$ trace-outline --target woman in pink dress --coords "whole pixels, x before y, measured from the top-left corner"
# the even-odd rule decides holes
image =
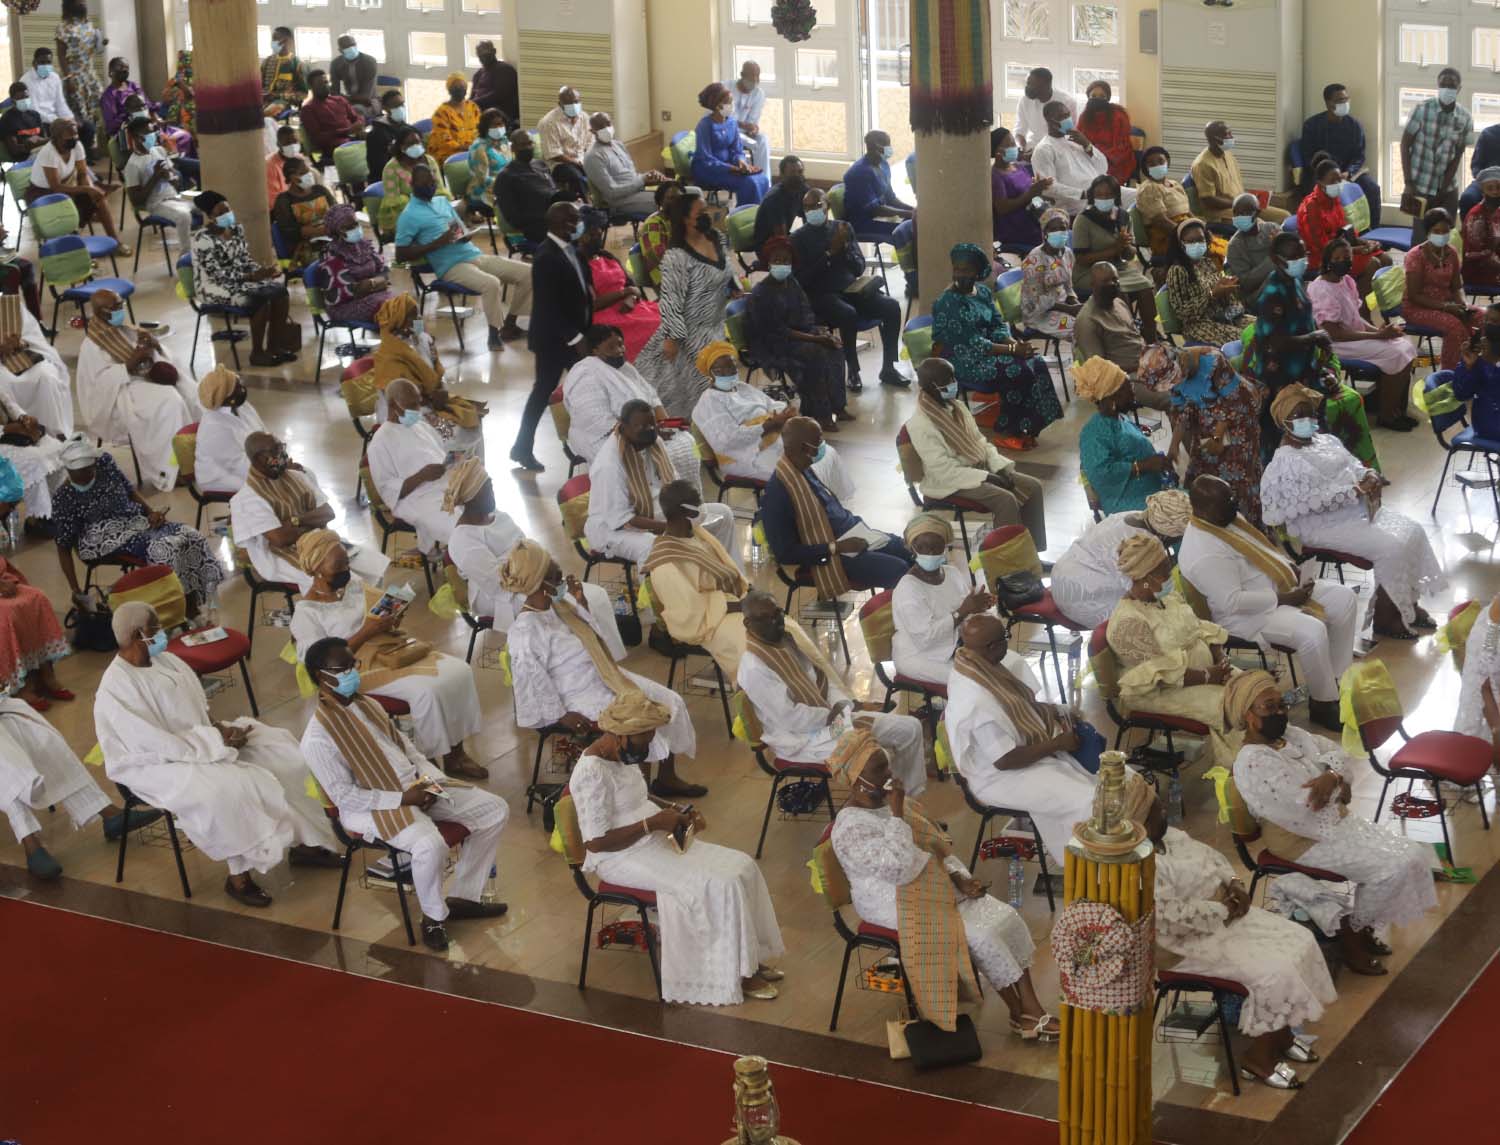
[[[1422,217],[1427,236],[1424,242],[1413,247],[1405,256],[1404,265],[1406,278],[1403,314],[1407,324],[1439,330],[1442,334],[1441,368],[1450,370],[1456,367],[1463,348],[1479,323],[1483,311],[1467,305],[1462,281],[1460,256],[1450,247],[1454,221],[1444,208],[1433,208]]]
[[[623,333],[627,360],[633,361],[658,328],[661,320],[657,303],[642,299],[639,289],[629,282],[626,271],[616,256],[604,248],[609,220],[607,212],[590,208],[583,211],[584,233],[577,242],[580,255],[588,261],[594,288],[594,323],[618,326]]]

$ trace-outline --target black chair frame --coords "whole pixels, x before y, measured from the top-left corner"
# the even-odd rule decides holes
[[[1023,809],[989,805],[982,803],[975,797],[961,773],[955,772],[955,776],[966,803],[980,818],[969,867],[972,872],[978,863],[980,849],[991,821],[999,816],[1018,821],[1019,825],[1029,828],[1036,841],[1036,854],[1050,910],[1056,912],[1055,896],[1051,883],[1046,850],[1042,839],[1029,813]]]

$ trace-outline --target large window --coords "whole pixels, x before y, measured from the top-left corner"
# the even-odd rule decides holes
[[[1445,65],[1458,69],[1464,79],[1459,101],[1472,113],[1476,133],[1500,122],[1500,13],[1493,0],[1387,0],[1385,20],[1387,67],[1384,147],[1371,146],[1368,162],[1384,166],[1380,174],[1383,199],[1398,202],[1405,186],[1400,160],[1400,140],[1414,107],[1437,95],[1437,74]],[[1460,188],[1469,181],[1471,149],[1466,155],[1459,174]]]
[[[997,113],[1007,126],[1013,126],[1015,102],[1022,96],[1027,75],[1035,67],[1047,67],[1054,75],[1054,87],[1082,99],[1090,83],[1101,80],[1110,84],[1118,101],[1123,95],[1123,4],[1115,2],[1080,2],[1076,0],[996,0],[994,60]]]

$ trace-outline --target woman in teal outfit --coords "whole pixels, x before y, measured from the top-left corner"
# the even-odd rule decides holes
[[[1144,510],[1147,497],[1176,482],[1168,461],[1127,415],[1134,406],[1133,393],[1123,370],[1105,358],[1094,357],[1075,368],[1075,384],[1079,397],[1096,403],[1098,412],[1085,424],[1080,434],[1080,464],[1083,476],[1096,495],[1103,514]]]

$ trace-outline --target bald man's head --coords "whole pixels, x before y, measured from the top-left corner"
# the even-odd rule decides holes
[[[743,597],[741,608],[746,629],[756,638],[768,644],[779,644],[785,635],[786,616],[773,596],[761,590],[752,590]]]
[[[259,473],[272,479],[277,479],[284,475],[290,463],[284,446],[273,434],[261,430],[248,435],[245,442],[245,452],[252,468]]]
[[[1210,474],[1203,474],[1196,478],[1189,488],[1190,503],[1194,515],[1214,525],[1225,527],[1232,523],[1237,513],[1236,497],[1232,488],[1225,480]]]
[[[390,383],[386,388],[385,394],[388,406],[388,420],[398,420],[404,410],[420,408],[421,403],[421,391],[411,380],[399,378]]]
[[[814,419],[802,415],[789,420],[783,428],[782,437],[785,457],[799,470],[803,470],[812,464],[822,444],[823,439],[822,430]]]
[[[940,398],[945,398],[944,390],[954,381],[955,371],[951,362],[943,358],[933,356],[925,359],[917,368],[917,378],[921,388]]]
[[[1008,638],[1005,623],[992,613],[982,613],[969,616],[960,627],[960,642],[964,648],[973,654],[993,664],[998,664],[1004,657],[1008,649]]]
[[[118,308],[122,302],[119,295],[110,289],[102,289],[95,292],[91,300],[91,306],[94,313],[102,317],[107,317],[109,313]]]

